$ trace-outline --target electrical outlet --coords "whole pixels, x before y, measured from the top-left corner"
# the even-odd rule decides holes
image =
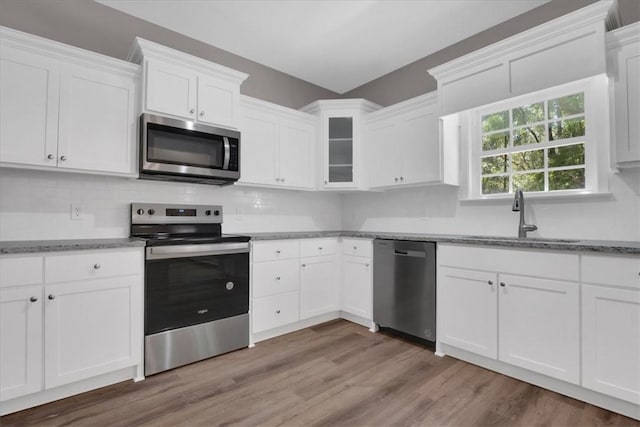
[[[72,204],[71,207],[71,219],[74,220],[79,220],[83,219],[84,212],[81,206],[76,204]]]

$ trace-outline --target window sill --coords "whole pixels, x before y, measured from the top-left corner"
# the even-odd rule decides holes
[[[575,201],[585,199],[609,199],[613,198],[613,194],[609,192],[568,192],[546,193],[530,193],[524,192],[525,200],[559,201]],[[459,200],[462,205],[485,204],[503,204],[506,200],[511,201],[514,197],[514,193],[504,194],[471,198],[461,199]]]

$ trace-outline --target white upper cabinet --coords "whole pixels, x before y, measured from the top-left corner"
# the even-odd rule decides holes
[[[604,45],[605,35],[605,22],[614,3],[612,0],[604,0],[588,6],[481,49],[429,70],[438,82],[439,101],[442,115],[458,112],[482,105],[566,83],[606,72],[606,62]]]
[[[41,168],[57,168],[71,171],[132,176],[136,175],[136,134],[139,67],[135,65],[2,27],[1,31],[0,114],[0,160],[3,166]]]
[[[316,121],[314,116],[242,95],[241,99],[240,130],[242,135],[241,144],[241,178],[238,184],[309,190],[314,188],[316,140]]]
[[[52,58],[5,46],[0,49],[0,161],[4,162],[48,166],[55,166],[57,161],[57,151],[60,72],[60,62]]]
[[[366,168],[368,176],[368,187],[375,189],[435,183],[441,183],[457,185],[457,163],[445,161],[452,156],[445,156],[443,151],[458,150],[457,146],[442,147],[439,135],[437,93],[431,93],[373,112],[367,116],[365,138]],[[445,174],[445,170],[452,172]]]
[[[607,33],[607,42],[610,80],[612,88],[610,92],[612,101],[611,112],[613,137],[616,163],[618,167],[640,167],[640,118],[640,23],[635,23]]]
[[[363,99],[346,99],[342,100],[323,100],[317,101],[302,108],[304,112],[316,115],[319,121],[320,131],[320,145],[319,160],[322,172],[319,178],[322,188],[328,190],[350,190],[362,188],[365,181],[363,123],[366,114],[381,108],[380,106]]]
[[[240,85],[249,75],[205,60],[137,37],[128,56],[130,61],[143,65],[144,85],[143,110],[150,113],[173,116],[206,124],[237,129],[239,119]]]

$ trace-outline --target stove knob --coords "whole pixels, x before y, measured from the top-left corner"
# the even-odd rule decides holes
[[[214,216],[218,216],[220,215],[220,211],[219,210],[215,210],[214,212]]]
[[[136,211],[138,215],[143,215],[145,211],[143,209],[139,209]]]
[[[210,210],[206,210],[205,213],[205,215],[209,216],[211,215],[211,211]]]
[[[155,210],[153,209],[149,209],[148,212],[149,215],[153,215],[155,214]]]

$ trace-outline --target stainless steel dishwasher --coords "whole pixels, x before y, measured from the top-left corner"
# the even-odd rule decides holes
[[[436,245],[432,242],[427,242],[375,239],[374,243],[373,274],[373,321],[381,328],[388,328],[421,339],[431,345],[435,344],[436,332]]]

